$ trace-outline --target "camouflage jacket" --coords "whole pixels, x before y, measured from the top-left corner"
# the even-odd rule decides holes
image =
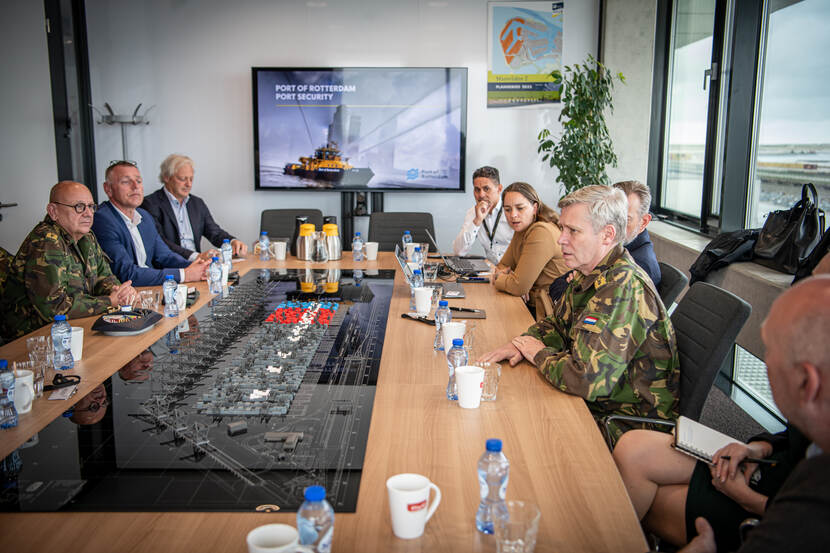
[[[94,235],[90,232],[75,243],[69,233],[47,216],[27,236],[13,260],[0,304],[3,314],[1,329],[6,340],[16,338],[52,322],[56,314],[66,314],[69,319],[84,317],[104,312],[110,307],[109,293],[120,283],[111,272],[108,262]]]
[[[668,419],[676,418],[677,395],[679,387],[679,361],[674,332],[668,315],[650,279],[621,246],[616,246],[589,275],[577,274],[556,306],[553,314],[528,329],[527,335],[534,336],[546,345],[535,357],[534,362],[546,379],[560,390],[583,397],[592,413],[598,419],[612,413]],[[618,436],[621,430],[615,427],[612,432]]]

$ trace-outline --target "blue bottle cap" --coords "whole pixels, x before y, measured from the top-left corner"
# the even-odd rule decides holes
[[[361,233],[359,232],[355,232],[355,236],[361,236]]]
[[[269,233],[266,231],[261,231],[261,237],[262,235],[266,235]]]
[[[415,269],[413,273],[414,274],[421,274],[421,270],[419,269]]]
[[[488,439],[486,442],[486,450],[492,452],[502,452],[502,440],[498,439]]]
[[[213,261],[217,261],[218,263],[219,259],[217,256],[215,256],[213,257],[212,258]]]
[[[5,359],[0,359],[0,369],[6,369],[8,366],[8,361]]]
[[[448,306],[448,301],[446,300],[439,300],[439,307],[444,307]]]
[[[66,319],[66,315],[62,314],[58,314],[60,315],[55,315],[54,320],[57,321],[65,321]]]
[[[422,249],[418,246],[416,246],[415,248],[415,252],[416,251],[420,252],[421,250]]]
[[[459,338],[454,338],[452,341],[452,345],[455,346],[459,346],[459,347],[463,346],[463,339]]]
[[[227,238],[223,240],[223,243],[230,243],[230,239],[227,239]]]
[[[405,230],[404,233],[404,235],[408,235],[411,234],[409,230]]]
[[[172,275],[166,275],[165,280],[174,280],[174,276]]]
[[[304,492],[304,496],[305,500],[310,501],[320,501],[326,498],[326,494],[324,486],[314,485],[305,488]]]

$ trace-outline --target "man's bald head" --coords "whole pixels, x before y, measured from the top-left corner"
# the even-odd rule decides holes
[[[830,275],[822,275],[805,279],[783,293],[773,304],[762,328],[762,335],[766,348],[766,361],[770,383],[776,403],[784,415],[802,431],[826,450],[830,448]]]
[[[76,241],[89,232],[92,224],[94,211],[87,206],[95,207],[90,190],[83,184],[72,181],[61,181],[54,185],[50,192],[50,201],[47,207],[47,213],[53,220],[67,231]],[[74,206],[82,203],[85,207],[81,213],[77,212]]]

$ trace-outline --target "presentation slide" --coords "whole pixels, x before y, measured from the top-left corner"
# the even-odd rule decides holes
[[[385,190],[463,190],[467,73],[466,68],[253,68],[256,188],[262,189]]]

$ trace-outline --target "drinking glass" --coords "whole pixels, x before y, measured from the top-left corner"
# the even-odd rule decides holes
[[[497,553],[533,553],[535,547],[540,517],[540,511],[536,505],[529,502],[511,500],[506,502],[506,516],[494,518],[494,526],[497,549]]]
[[[482,392],[482,401],[495,401],[496,399],[499,381],[501,372],[501,368],[499,364],[490,362],[476,362],[472,365],[480,367],[484,370],[484,378]]]

